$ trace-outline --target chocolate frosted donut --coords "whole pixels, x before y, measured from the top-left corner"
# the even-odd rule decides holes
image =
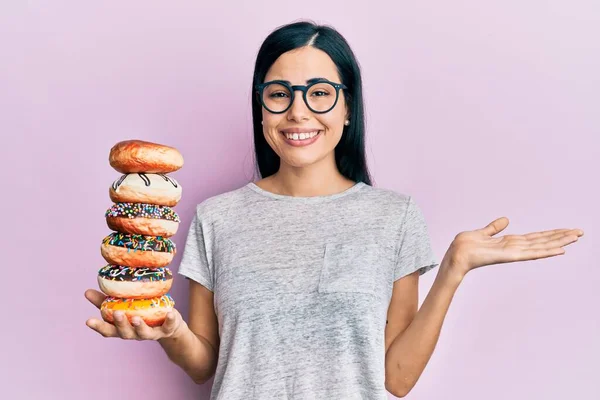
[[[181,153],[176,149],[172,147],[155,143],[139,140],[126,140],[116,144],[111,148],[109,156],[109,162],[112,167],[119,172],[124,173],[136,173],[140,172],[155,173],[168,173],[176,171],[182,167],[184,162]]]
[[[154,268],[163,267],[169,264],[172,260],[176,252],[176,247],[174,242],[167,238],[117,232],[114,232],[104,238],[101,247],[101,253],[104,258],[109,264],[133,267],[145,267]]]
[[[173,279],[172,272],[167,268],[149,268],[145,267],[137,268],[133,268],[125,266],[109,264],[101,268],[98,272],[98,283],[100,288],[106,295],[121,298],[143,298],[158,297],[168,293],[172,285]]]
[[[126,233],[155,236],[170,237],[176,233],[179,225],[180,219],[177,213],[170,207],[151,204],[137,203],[115,203],[106,211],[105,215],[108,227],[115,231]]]
[[[172,207],[176,205],[181,198],[182,192],[182,187],[176,180],[164,174],[138,173],[133,174],[126,174],[112,184],[109,190],[109,195],[112,201],[116,203],[143,203],[160,205]]]
[[[133,316],[138,316],[143,319],[147,325],[153,327],[162,325],[166,317],[166,314],[173,309],[175,302],[169,294],[162,295],[164,296],[145,299],[137,299],[117,298],[110,296],[105,299],[101,305],[100,310],[102,318],[107,322],[113,324],[114,320],[113,315],[114,311],[119,311],[123,312],[130,323]]]

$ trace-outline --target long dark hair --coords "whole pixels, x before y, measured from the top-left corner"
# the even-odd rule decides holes
[[[321,50],[328,54],[336,66],[342,83],[349,88],[343,91],[350,114],[350,125],[344,127],[341,139],[335,149],[335,158],[337,167],[342,175],[351,180],[372,185],[372,179],[368,171],[365,154],[365,131],[364,108],[362,92],[362,82],[359,65],[349,45],[343,36],[331,27],[320,25],[307,21],[293,23],[279,27],[267,36],[260,48],[257,55],[254,72],[252,90],[252,108],[256,166],[259,176],[265,178],[276,173],[280,165],[280,158],[269,145],[263,135],[261,104],[256,94],[255,88],[256,84],[263,83],[269,69],[272,65],[282,54],[295,49],[309,45]]]

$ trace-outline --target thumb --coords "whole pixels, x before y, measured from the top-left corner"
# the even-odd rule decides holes
[[[492,236],[497,234],[502,231],[507,227],[509,223],[509,219],[506,217],[502,217],[493,221],[485,227],[481,229],[477,230],[487,235]]]
[[[169,335],[173,333],[179,325],[180,321],[177,314],[180,314],[175,310],[177,309],[173,309],[167,313],[166,316],[165,320],[161,327],[163,333]]]
[[[105,294],[99,291],[92,289],[87,289],[84,294],[87,299],[98,308],[100,308],[103,301],[105,300],[106,296]]]

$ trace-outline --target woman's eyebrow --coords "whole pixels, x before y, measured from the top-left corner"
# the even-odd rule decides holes
[[[311,83],[324,80],[328,80],[328,79],[321,77],[317,77],[309,79],[305,82],[308,84],[312,84]],[[286,83],[290,85],[292,85],[290,81],[286,80],[281,80],[281,81]]]

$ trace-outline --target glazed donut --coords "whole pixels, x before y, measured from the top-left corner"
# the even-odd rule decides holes
[[[184,162],[181,153],[176,149],[172,147],[155,143],[139,140],[126,140],[116,144],[111,148],[109,156],[109,163],[117,171],[125,174],[142,172],[151,173],[168,173],[176,171],[182,167]]]
[[[141,267],[155,268],[164,267],[170,263],[176,253],[176,247],[174,242],[167,238],[114,232],[104,238],[101,247],[101,253],[104,259],[110,264],[127,266],[136,268]]]
[[[116,203],[143,203],[160,205],[172,207],[178,203],[182,195],[182,188],[176,180],[164,174],[138,173],[133,174],[125,174],[113,183],[109,189],[109,195],[112,201]]]
[[[172,209],[166,206],[140,203],[115,203],[105,212],[106,221],[109,228],[115,231],[126,233],[155,236],[170,237],[177,232],[180,220],[178,214]]]
[[[169,294],[162,295],[164,296],[145,299],[133,299],[117,298],[109,296],[102,302],[100,309],[103,320],[114,325],[113,315],[114,311],[123,311],[130,323],[133,316],[138,316],[143,319],[146,324],[151,327],[160,326],[164,322],[167,313],[173,309],[175,302]]]
[[[109,264],[101,268],[98,272],[98,283],[100,288],[106,295],[119,298],[136,298],[134,299],[159,297],[169,292],[173,282],[172,272],[167,268],[159,268],[153,269],[144,267],[138,268]]]

